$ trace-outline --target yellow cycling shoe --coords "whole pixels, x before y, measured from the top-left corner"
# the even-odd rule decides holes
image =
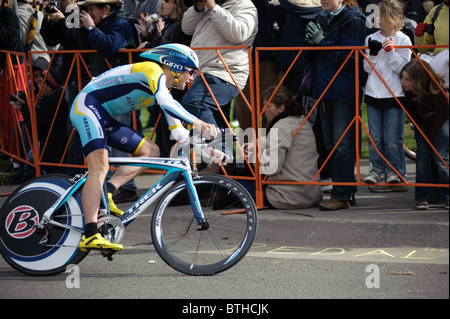
[[[86,252],[86,251],[95,249],[96,250],[112,250],[117,252],[122,250],[123,249],[123,245],[119,244],[114,244],[105,239],[100,233],[96,233],[96,234],[90,237],[86,238],[84,234],[83,235],[80,241],[79,246],[79,247],[82,252]]]
[[[123,215],[125,213],[117,207],[112,198],[112,193],[108,193],[109,206],[111,214],[112,214],[117,217],[119,217]]]

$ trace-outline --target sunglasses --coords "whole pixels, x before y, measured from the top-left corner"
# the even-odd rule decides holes
[[[192,76],[194,74],[195,70],[187,67],[185,67],[185,70],[189,72],[190,76]]]

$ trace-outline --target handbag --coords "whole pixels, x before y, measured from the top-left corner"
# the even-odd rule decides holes
[[[300,85],[299,89],[299,93],[302,95],[308,96],[312,96],[312,86],[313,76],[312,72],[313,70],[311,65],[309,63],[305,69],[305,70],[302,76]]]

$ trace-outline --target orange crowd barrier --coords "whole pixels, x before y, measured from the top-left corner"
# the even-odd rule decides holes
[[[66,164],[66,158],[70,142],[77,133],[72,129],[62,158],[58,163],[42,162],[42,156],[51,145],[47,145],[48,137],[44,145],[38,146],[37,129],[35,107],[40,96],[40,92],[35,93],[32,88],[29,75],[33,72],[32,67],[24,74],[15,72],[12,61],[20,55],[25,61],[31,61],[31,54],[37,53],[30,51],[27,56],[13,52],[0,50],[7,55],[7,62],[5,70],[10,83],[7,88],[7,95],[17,92],[21,87],[25,87],[26,97],[31,117],[31,131],[21,132],[20,116],[15,111],[15,116],[8,118],[12,122],[11,129],[5,125],[7,121],[2,117],[0,133],[0,151],[16,160],[32,166],[36,168],[36,174],[40,175],[40,166],[54,166],[61,167],[86,168],[86,163]],[[260,80],[263,75],[259,73],[259,52],[264,51],[280,51],[285,50],[298,51],[297,55],[279,83],[279,87],[303,52],[310,50],[348,50],[348,56],[322,94],[309,112],[293,137],[301,132],[302,127],[314,111],[324,95],[346,63],[353,57],[355,62],[355,116],[338,143],[352,126],[363,128],[368,137],[370,143],[374,144],[369,132],[361,117],[360,110],[359,86],[363,85],[359,79],[359,71],[361,59],[368,59],[364,54],[365,47],[323,47],[255,48],[255,61],[253,61],[251,47],[222,47],[218,48],[192,48],[196,50],[214,50],[232,78],[235,82],[232,72],[225,62],[221,54],[221,50],[247,49],[249,62],[249,77],[250,93],[248,97],[239,89],[239,93],[252,116],[252,134],[248,137],[257,147],[255,154],[259,154],[258,135],[261,131],[261,118],[270,100],[266,105],[262,105],[260,87]],[[360,136],[359,129],[355,129],[356,163],[356,183],[321,182],[317,181],[319,174],[330,158],[336,146],[320,168],[316,176],[310,181],[284,181],[270,182],[259,173],[260,169],[259,157],[254,163],[250,163],[243,155],[242,140],[236,141],[235,152],[239,154],[249,169],[251,176],[237,176],[229,174],[226,169],[222,168],[222,173],[234,179],[245,179],[255,181],[257,193],[256,203],[259,208],[263,207],[262,189],[264,184],[306,184],[367,186],[368,184],[361,182],[360,159]],[[67,78],[62,80],[63,89],[56,112],[58,112],[72,73],[75,72],[79,91],[83,86],[81,72],[85,72],[92,78],[87,62],[83,58],[83,53],[96,53],[92,51],[47,51],[51,56],[50,67],[54,62],[56,54],[69,54],[73,55]],[[402,178],[402,182],[396,185],[409,186],[449,187],[449,185],[435,184],[423,184],[411,183]],[[204,78],[203,73],[199,70],[200,79],[205,82],[221,114],[229,129],[232,129],[212,92]],[[408,117],[433,149],[437,153],[433,146],[406,111],[398,99],[393,95],[399,105],[406,113]],[[29,145],[35,161],[31,162],[27,159],[25,145]],[[414,50],[415,48],[430,47],[449,47],[447,46],[412,46],[399,48],[409,48],[412,52],[414,57],[418,57]],[[119,50],[128,54],[129,62],[133,63],[133,54],[138,50],[132,49],[130,50]],[[383,156],[375,146],[376,151],[397,174],[395,169]],[[392,93],[387,84],[377,71],[375,71],[388,90]],[[138,117],[133,114],[134,128],[137,128]],[[447,163],[439,156],[440,160],[448,167]],[[3,99],[3,108],[8,107]],[[52,124],[52,128],[57,115],[55,114]],[[158,118],[156,125],[158,125],[160,118]],[[443,91],[448,98],[448,93]]]

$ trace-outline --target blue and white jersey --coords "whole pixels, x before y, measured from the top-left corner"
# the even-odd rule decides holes
[[[107,71],[90,81],[81,91],[73,103],[70,114],[71,121],[79,132],[83,147],[93,140],[105,138],[105,127],[111,125],[109,117],[148,107],[153,107],[156,103],[160,106],[164,113],[173,137],[179,141],[185,141],[190,133],[181,125],[181,120],[191,124],[197,118],[185,110],[172,96],[166,85],[166,77],[160,66],[153,62],[142,62],[117,67]],[[95,146],[91,151],[99,147]]]

